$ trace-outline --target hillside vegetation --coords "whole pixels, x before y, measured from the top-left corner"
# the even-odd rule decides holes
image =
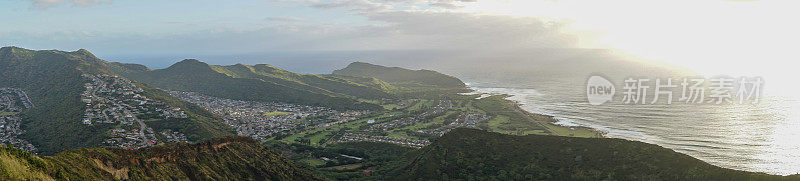
[[[442,89],[465,88],[465,84],[460,80],[458,78],[430,70],[412,70],[396,67],[388,67],[361,62],[353,62],[345,68],[333,71],[333,75],[357,77],[370,77],[378,79],[399,87],[410,88],[431,88]]]
[[[656,145],[619,139],[585,138],[533,135],[515,136],[472,129],[461,128],[448,133],[432,144],[421,149],[403,166],[399,167],[391,178],[398,180],[513,180],[799,180],[799,175],[785,177],[720,168],[697,159]]]
[[[114,66],[115,70],[125,76],[137,81],[165,89],[196,92],[212,96],[238,100],[292,103],[315,106],[322,106],[337,109],[381,109],[376,105],[359,102],[352,98],[358,97],[369,98],[378,98],[388,96],[388,94],[376,89],[343,80],[337,80],[315,75],[298,74],[265,65],[250,66],[241,64],[228,66],[209,65],[197,60],[184,60],[165,69],[151,70],[138,68],[139,71],[125,68],[130,66]]]
[[[108,68],[109,63],[99,59],[89,52],[85,50],[70,52],[47,50],[34,51],[15,47],[5,47],[0,49],[0,87],[14,87],[25,90],[36,107],[23,111],[20,116],[24,120],[21,126],[25,133],[21,136],[36,146],[41,154],[50,155],[62,150],[84,147],[91,147],[99,145],[107,136],[106,132],[114,126],[110,124],[100,124],[88,126],[81,123],[81,119],[85,109],[85,103],[81,102],[81,94],[85,89],[84,84],[88,82],[81,74],[101,74],[118,75]],[[189,117],[179,122],[153,122],[178,131],[184,132],[191,141],[198,141],[224,135],[232,135],[233,130],[219,122],[220,119],[203,109],[167,95],[162,91],[143,84],[138,85],[145,90],[144,95],[151,98],[185,110]]]
[[[240,64],[226,66],[212,66],[212,68],[218,72],[234,77],[241,78],[252,78],[262,80],[266,82],[272,82],[298,89],[307,90],[335,96],[346,96],[369,99],[373,99],[389,97],[387,93],[379,89],[374,88],[334,77],[327,77],[322,75],[310,74],[301,74],[292,72],[268,65],[264,64],[258,64],[253,66]]]
[[[226,137],[193,144],[178,143],[132,151],[116,149],[97,148],[73,150],[66,151],[53,156],[39,157],[23,151],[7,147],[0,148],[0,180],[188,180],[324,180],[324,178],[267,149],[254,140],[244,137]]]

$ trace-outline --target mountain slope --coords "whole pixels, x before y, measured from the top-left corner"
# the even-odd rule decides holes
[[[40,153],[47,155],[66,149],[97,146],[107,138],[107,132],[115,126],[114,124],[97,124],[89,126],[82,124],[81,120],[86,109],[86,103],[81,102],[84,85],[90,81],[82,76],[101,74],[117,75],[105,66],[109,63],[97,58],[86,50],[67,52],[51,50],[34,51],[15,47],[0,48],[0,87],[11,87],[18,88],[26,92],[32,102],[37,106],[23,111],[20,116],[23,121],[21,127],[25,132],[20,136],[37,147]],[[190,141],[197,141],[214,137],[233,134],[232,130],[218,121],[220,119],[201,108],[166,95],[163,91],[142,84],[138,84],[144,91],[143,95],[155,100],[169,104],[186,112],[189,118],[176,121],[156,120],[147,124],[158,125],[162,128],[185,133]]]
[[[320,76],[322,76],[333,79],[339,79],[347,81],[366,86],[370,87],[374,89],[380,90],[384,92],[395,92],[399,89],[397,87],[393,86],[389,83],[373,77],[367,77],[351,76],[331,74],[327,74],[323,75]]]
[[[265,148],[256,141],[246,137],[226,137],[207,141],[195,144],[178,143],[132,151],[116,149],[97,148],[73,150],[63,152],[53,156],[38,157],[17,149],[5,147],[0,148],[0,180],[161,180],[310,180],[325,180],[322,177]]]
[[[435,180],[455,179],[472,180],[618,180],[795,180],[800,179],[798,175],[785,177],[720,168],[683,154],[655,145],[619,139],[579,138],[535,135],[515,136],[470,129],[461,128],[450,132],[437,140],[436,142],[417,151],[416,156],[405,165],[395,171],[395,179],[400,180],[414,179]]]
[[[345,68],[339,70],[335,70],[332,74],[337,75],[364,77],[373,77],[401,87],[420,87],[443,88],[464,88],[465,84],[460,80],[458,78],[430,70],[412,70],[396,67],[388,67],[361,62],[353,62]]]
[[[164,69],[145,71],[123,71],[126,77],[161,88],[175,90],[197,92],[212,96],[240,100],[294,103],[315,106],[323,106],[335,109],[381,109],[376,105],[363,103],[344,97],[337,97],[322,93],[312,91],[312,89],[303,89],[295,83],[289,84],[290,80],[284,79],[272,79],[253,71],[247,66],[241,65],[227,66],[212,66],[196,60],[184,60]]]
[[[389,94],[378,89],[333,77],[326,77],[322,75],[308,74],[301,74],[288,71],[264,64],[258,64],[253,66],[240,64],[226,66],[212,66],[212,68],[218,72],[234,77],[253,78],[294,88],[304,90],[336,96],[346,96],[369,99],[375,99],[389,97]]]

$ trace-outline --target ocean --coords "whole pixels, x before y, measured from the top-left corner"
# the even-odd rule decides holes
[[[522,108],[531,112],[553,116],[559,120],[558,124],[569,126],[581,126],[593,128],[602,131],[609,137],[640,141],[666,147],[718,166],[734,169],[784,175],[800,173],[800,137],[797,111],[800,107],[797,101],[774,97],[766,97],[756,105],[637,105],[614,104],[595,106],[591,105],[579,94],[570,94],[565,91],[557,90],[557,86],[549,86],[560,82],[538,82],[537,87],[503,86],[496,83],[470,82],[469,87],[479,93],[503,94],[514,95],[508,99],[519,102]]]
[[[718,76],[738,77],[743,76],[754,78],[752,72],[740,75],[704,75],[682,67],[662,63],[623,58],[614,52],[599,50],[542,50],[536,51],[503,52],[499,54],[469,55],[450,63],[439,62],[427,65],[455,76],[469,83],[469,87],[478,92],[514,95],[508,99],[519,102],[526,111],[554,116],[561,125],[590,127],[605,132],[607,136],[656,144],[691,156],[720,167],[773,174],[788,175],[800,173],[800,99],[789,90],[781,90],[795,83],[784,77],[762,77],[764,81],[762,95],[757,103],[750,102],[721,104],[708,103],[692,104],[677,101],[682,91],[680,85],[681,78],[701,78],[709,82]],[[616,86],[616,94],[611,102],[601,105],[589,105],[587,97],[587,81],[589,77],[598,75],[606,78]],[[648,104],[627,104],[622,103],[624,82],[627,78],[651,80]],[[654,79],[673,78],[673,84],[680,86],[672,89],[674,102],[670,105],[663,102],[649,104],[653,96]],[[706,97],[712,94],[710,87],[706,87]],[[731,90],[734,97],[736,92]]]

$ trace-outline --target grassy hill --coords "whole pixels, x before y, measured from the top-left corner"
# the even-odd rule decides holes
[[[0,48],[0,87],[14,87],[25,90],[36,107],[22,112],[20,116],[23,120],[21,127],[25,132],[22,137],[36,146],[41,154],[49,155],[65,149],[98,146],[106,137],[106,132],[112,128],[113,124],[86,126],[80,122],[85,109],[85,103],[81,102],[81,93],[85,90],[84,84],[89,82],[80,75],[85,74],[103,74],[116,75],[116,73],[106,67],[109,63],[99,59],[86,50],[71,52],[48,50],[36,51],[13,47]],[[172,122],[151,122],[165,128],[170,128],[185,133],[190,141],[198,141],[224,135],[230,135],[234,132],[217,120],[221,120],[203,109],[169,96],[162,91],[143,84],[138,85],[145,90],[144,95],[148,97],[182,109],[189,115],[188,119]]]
[[[310,74],[301,74],[288,71],[265,64],[258,64],[253,66],[240,64],[226,66],[211,66],[215,71],[237,78],[252,78],[275,83],[298,89],[321,93],[336,96],[345,96],[369,99],[373,99],[389,97],[389,94],[379,89],[363,85],[347,80],[329,76]]]
[[[399,180],[570,180],[799,180],[799,175],[785,177],[720,168],[697,159],[656,145],[619,139],[581,138],[533,135],[515,136],[470,129],[461,128],[450,132],[439,139],[434,143],[421,149],[404,165],[395,170],[389,178]]]
[[[331,74],[327,74],[325,75],[321,75],[330,78],[342,79],[362,85],[374,88],[375,89],[381,90],[385,92],[396,92],[398,91],[398,87],[393,86],[389,83],[379,79],[372,77],[367,77],[351,76]]]
[[[70,150],[51,156],[40,157],[17,149],[6,147],[0,148],[0,180],[161,180],[324,180],[324,178],[267,149],[254,140],[244,137],[226,137],[193,144],[178,143],[131,151],[116,149],[95,148],[87,149]]]
[[[116,63],[113,69],[131,79],[165,89],[197,92],[212,96],[240,100],[274,102],[283,102],[317,106],[323,106],[338,109],[381,109],[377,105],[356,101],[353,97],[375,98],[389,96],[382,91],[365,86],[341,80],[330,79],[315,75],[298,74],[265,65],[250,66],[246,65],[217,66],[204,63],[197,60],[184,60],[164,69],[152,70]]]
[[[396,86],[410,88],[444,88],[448,89],[457,88],[464,88],[465,84],[460,80],[458,78],[430,70],[412,70],[396,67],[388,67],[361,62],[356,62],[349,64],[345,69],[335,70],[333,73],[334,75],[376,78]]]

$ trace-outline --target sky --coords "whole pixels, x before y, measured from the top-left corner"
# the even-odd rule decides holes
[[[792,66],[798,57],[794,52],[800,39],[800,27],[796,19],[800,14],[795,1],[717,0],[694,1],[686,0],[663,1],[633,0],[585,1],[571,0],[239,0],[233,1],[204,0],[0,0],[0,46],[18,46],[31,49],[56,49],[70,51],[85,48],[100,56],[182,54],[208,55],[292,51],[465,50],[484,51],[566,48],[608,49],[628,57],[688,67],[707,74],[732,74],[752,76],[768,76],[786,83],[798,75]]]
[[[475,17],[473,13],[454,11],[464,1],[448,0],[434,2],[411,0],[382,0],[378,1],[360,0],[325,1],[255,1],[249,0],[231,1],[209,0],[175,1],[143,0],[14,0],[0,2],[0,15],[7,17],[0,26],[0,43],[38,49],[76,49],[83,48],[108,54],[163,53],[179,52],[198,53],[240,53],[282,50],[381,50],[404,49],[467,49],[533,47],[565,47],[572,43],[569,36],[559,34],[560,25],[541,21],[535,18],[514,17],[489,15]]]

